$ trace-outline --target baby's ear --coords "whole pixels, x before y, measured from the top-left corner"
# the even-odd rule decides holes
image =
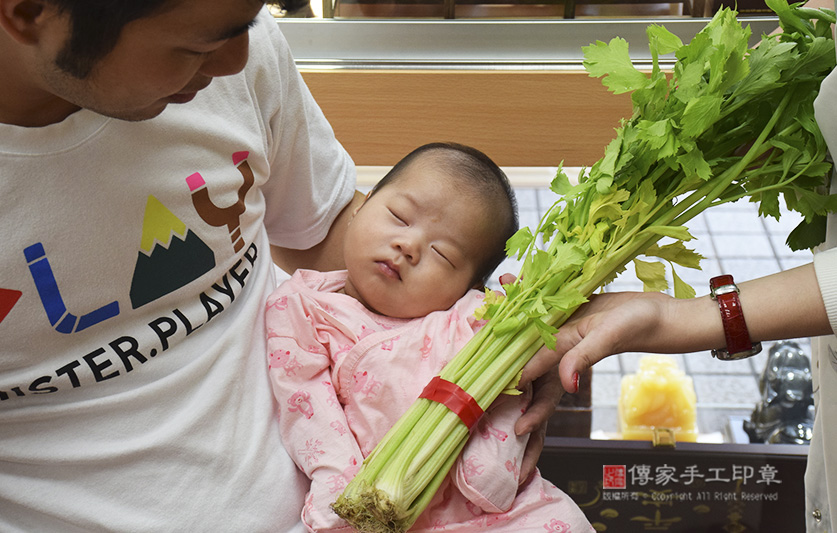
[[[373,191],[369,190],[371,191],[367,192],[362,202],[356,207],[355,208],[352,213],[352,217],[354,217],[370,198],[372,194]]]
[[[366,194],[362,201],[352,210],[350,218],[348,222],[349,226],[359,211],[365,204],[368,200],[371,194],[371,190],[370,192]]]

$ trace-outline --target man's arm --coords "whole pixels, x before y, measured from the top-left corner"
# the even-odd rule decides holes
[[[300,268],[324,271],[340,270],[345,268],[343,257],[343,242],[346,229],[354,214],[363,202],[364,196],[360,191],[355,191],[354,197],[339,214],[333,223],[325,239],[314,247],[304,250],[300,250],[271,246],[271,252],[274,263],[289,274]]]

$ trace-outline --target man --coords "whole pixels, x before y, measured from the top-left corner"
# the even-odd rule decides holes
[[[342,266],[341,235],[359,197],[354,190],[354,168],[295,69],[286,42],[258,0],[0,0],[0,260],[0,531],[300,531],[299,515],[307,483],[290,461],[280,441],[265,368],[263,302],[275,284],[271,254],[287,272],[301,266],[328,271]],[[519,425],[522,432],[538,428],[529,469],[542,441],[545,420],[556,397],[554,380]],[[316,443],[296,442],[284,445],[312,449]]]
[[[303,264],[328,269],[341,255],[330,240],[346,226],[339,215],[354,197],[354,169],[296,71],[284,39],[256,0],[159,0],[144,2],[83,2],[79,0],[0,0],[0,220],[0,457],[0,531],[300,531],[299,514],[306,485],[280,443],[265,368],[262,307],[274,284],[271,247],[306,249],[285,255],[282,266],[289,270]]]

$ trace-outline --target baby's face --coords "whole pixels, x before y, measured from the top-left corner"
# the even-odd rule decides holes
[[[491,241],[490,213],[477,194],[464,194],[453,186],[443,171],[419,158],[405,168],[397,179],[376,192],[358,211],[348,228],[344,251],[348,276],[346,292],[377,313],[398,318],[411,318],[423,316],[433,311],[448,309],[472,287],[477,267],[486,256],[485,244]]]

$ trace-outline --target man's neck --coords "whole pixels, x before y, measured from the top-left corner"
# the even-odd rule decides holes
[[[6,73],[0,79],[0,123],[29,127],[40,127],[59,122],[80,108],[46,91],[33,77],[31,65],[27,64],[28,58],[20,55],[20,51],[4,32],[0,31],[0,72]]]
[[[80,108],[70,104],[51,95],[42,98],[36,97],[20,99],[17,107],[6,104],[13,103],[14,99],[10,100],[6,98],[9,93],[4,83],[0,82],[0,93],[2,101],[0,105],[0,123],[26,127],[41,127],[60,122]]]

